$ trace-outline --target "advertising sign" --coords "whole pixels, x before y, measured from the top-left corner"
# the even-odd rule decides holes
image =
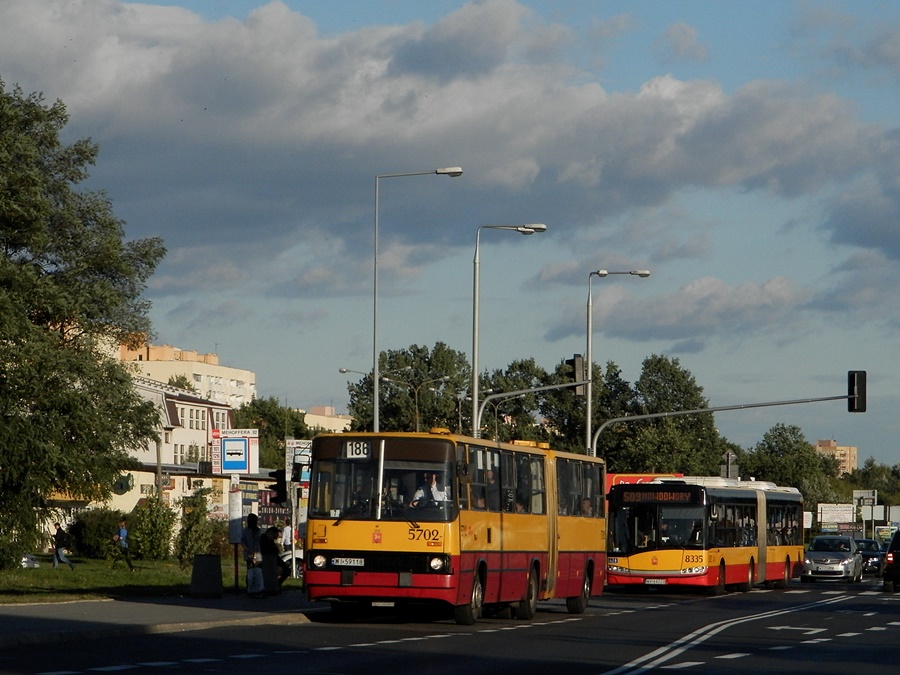
[[[856,521],[855,504],[836,504],[820,503],[818,506],[818,519],[819,523],[843,523]]]

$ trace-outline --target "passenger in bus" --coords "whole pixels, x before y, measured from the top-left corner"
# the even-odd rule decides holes
[[[527,513],[527,508],[525,500],[521,497],[517,497],[515,501],[515,513]]]
[[[485,470],[485,478],[486,482],[485,486],[486,504],[487,509],[493,511],[500,511],[500,487],[497,481],[495,472],[491,469]]]
[[[593,517],[594,513],[593,512],[592,500],[588,497],[584,497],[581,501],[581,506],[580,515],[587,517]]]
[[[449,500],[449,490],[442,482],[440,474],[433,472],[426,472],[424,482],[415,493],[413,499],[410,504],[411,507],[424,507],[433,502],[445,502]]]

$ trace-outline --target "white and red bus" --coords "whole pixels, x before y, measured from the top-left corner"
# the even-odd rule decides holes
[[[779,588],[786,587],[788,580],[797,575],[803,560],[802,527],[802,497],[798,490],[758,481],[742,481],[712,477],[683,477],[679,478],[657,478],[648,483],[614,485],[608,494],[610,535],[607,580],[608,586],[653,586],[670,585],[708,587],[713,593],[722,593],[730,586],[746,592],[756,583],[770,583]]]

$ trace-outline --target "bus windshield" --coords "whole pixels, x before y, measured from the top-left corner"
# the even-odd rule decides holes
[[[643,550],[656,549],[664,549],[703,548],[706,543],[703,528],[704,510],[703,506],[674,506],[654,504],[639,504],[621,507],[611,513],[612,539],[612,552],[622,555],[629,555]]]
[[[399,520],[436,522],[453,520],[456,516],[456,491],[450,445],[442,442],[436,452],[434,447],[413,449],[388,442],[378,443],[375,447],[367,440],[347,439],[336,453],[327,448],[314,459],[311,478],[309,508],[309,518],[334,518],[340,520]]]

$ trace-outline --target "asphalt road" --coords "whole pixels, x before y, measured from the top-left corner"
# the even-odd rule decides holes
[[[529,675],[561,672],[622,674],[666,670],[705,673],[833,673],[894,672],[900,635],[900,594],[883,594],[879,580],[869,578],[862,584],[796,583],[783,591],[762,589],[716,597],[690,592],[607,593],[592,602],[585,615],[569,615],[561,602],[540,603],[538,615],[529,623],[493,616],[468,627],[456,625],[446,611],[405,614],[380,609],[340,622],[325,606],[309,605],[298,592],[263,600],[236,598],[206,601],[198,608],[195,600],[112,604],[116,612],[139,613],[146,618],[129,632],[91,637],[86,626],[76,641],[10,645],[0,651],[0,672],[9,673],[71,674],[109,672],[323,673],[414,675],[454,672]],[[114,631],[115,625],[92,618],[90,630]],[[171,621],[150,624],[150,613]],[[109,603],[96,603],[92,610],[102,612]],[[6,614],[0,610],[0,630],[5,626]]]

